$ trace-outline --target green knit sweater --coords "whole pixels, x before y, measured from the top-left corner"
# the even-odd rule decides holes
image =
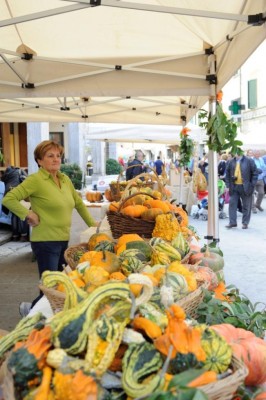
[[[31,205],[31,210],[38,214],[40,221],[39,225],[32,228],[31,241],[68,241],[70,236],[70,230],[72,219],[72,212],[75,207],[81,217],[89,227],[96,224],[74,187],[68,176],[60,172],[58,172],[61,187],[57,186],[49,172],[41,167],[38,172],[30,175],[18,186],[7,193],[2,202],[12,213],[16,215],[23,221],[30,211],[19,202],[29,197]]]

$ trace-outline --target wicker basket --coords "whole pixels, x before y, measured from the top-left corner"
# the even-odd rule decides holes
[[[116,183],[109,184],[113,199],[117,201],[121,200],[123,196],[123,192],[127,192],[132,186],[136,187],[140,190],[143,188],[148,187],[153,188],[155,183],[158,185],[158,189],[161,190],[162,188],[162,184],[156,172],[153,168],[149,168],[153,171],[153,174],[147,173],[142,173],[138,175],[126,183],[122,183],[120,180],[123,175],[124,171],[121,172],[118,177]],[[138,166],[142,166],[142,164],[138,164],[130,166],[125,170]]]
[[[67,263],[72,270],[74,270],[78,264],[79,261],[78,260],[75,256],[75,255],[77,252],[81,252],[85,253],[85,252],[89,251],[87,243],[82,243],[80,244],[71,246],[66,249],[64,253],[64,257]]]
[[[45,286],[40,284],[39,287],[40,289],[47,298],[49,302],[52,309],[52,310],[55,314],[63,310],[66,294],[54,288],[49,288]]]
[[[238,387],[244,382],[245,378],[248,374],[248,370],[244,363],[239,359],[233,355],[231,369],[234,371],[230,375],[216,382],[201,387],[199,388],[207,394],[209,400],[231,400]]]
[[[113,238],[115,239],[119,238],[123,234],[129,234],[133,233],[138,234],[142,237],[148,239],[152,237],[152,233],[155,226],[155,221],[149,221],[138,218],[131,217],[123,214],[120,211],[126,201],[134,197],[142,194],[150,197],[154,199],[156,198],[151,194],[139,191],[127,197],[122,197],[118,208],[116,212],[111,211],[107,211],[106,215],[109,223]],[[131,186],[127,186],[125,192],[126,194],[127,190]],[[177,220],[179,215],[176,215]]]
[[[181,306],[184,310],[187,316],[187,317],[194,318],[197,316],[196,311],[200,303],[202,302],[204,295],[203,289],[206,289],[208,285],[207,283],[200,283],[197,289],[184,297],[182,299],[178,300],[177,304]]]

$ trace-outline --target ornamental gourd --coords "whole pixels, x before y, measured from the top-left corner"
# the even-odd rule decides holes
[[[229,324],[221,324],[212,326],[212,328],[225,338],[225,339],[231,346],[235,355],[239,358],[243,360],[247,367],[249,371],[248,375],[245,380],[245,385],[255,386],[266,382],[266,343],[264,340],[257,337],[251,332],[241,328],[237,328]]]
[[[226,372],[231,362],[232,356],[232,348],[228,344],[226,340],[218,333],[214,329],[207,328],[202,332],[201,344],[204,351],[206,355],[206,359],[204,362],[204,368],[207,370],[211,370],[217,373],[221,373]]]
[[[103,268],[109,273],[115,272],[119,270],[120,264],[118,257],[113,253],[108,251],[91,251],[84,253],[80,260],[80,262],[87,261],[91,264],[90,265],[98,266]]]
[[[126,207],[121,210],[121,213],[127,216],[129,216],[133,218],[139,218],[143,212],[147,210],[147,207],[146,207],[142,205],[131,205]]]
[[[88,242],[88,248],[90,251],[94,250],[96,245],[102,241],[107,241],[112,242],[112,239],[108,234],[100,232],[97,232],[91,236]]]
[[[200,263],[197,265],[206,266],[210,268],[215,272],[218,273],[223,269],[224,265],[224,260],[222,256],[218,254],[207,250],[206,252],[202,253],[196,253],[191,255],[189,260],[191,264]]]

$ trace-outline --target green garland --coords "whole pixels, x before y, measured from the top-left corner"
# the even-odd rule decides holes
[[[194,144],[193,139],[189,138],[188,133],[189,129],[184,127],[180,133],[181,142],[180,140],[180,152],[179,165],[182,167],[188,166],[190,162],[193,155],[194,149]]]
[[[216,112],[213,116],[209,116],[206,110],[202,110],[199,114],[199,119],[204,120],[198,124],[202,127],[206,128],[208,138],[207,143],[208,148],[219,153],[225,151],[229,151],[230,153],[239,155],[243,154],[241,147],[244,144],[239,140],[237,140],[237,129],[238,125],[227,117],[227,116],[223,111],[222,105],[217,102],[216,108]],[[207,121],[204,121],[206,119],[207,117]]]

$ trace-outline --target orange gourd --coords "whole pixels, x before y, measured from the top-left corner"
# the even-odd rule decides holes
[[[266,379],[266,343],[264,340],[257,337],[251,332],[241,328],[237,328],[230,324],[220,324],[218,325],[211,326],[211,328],[218,332],[232,347],[233,353],[245,363],[249,371],[248,375],[245,379],[245,384],[250,386],[254,386],[259,385],[265,383]]]
[[[95,191],[93,192],[86,192],[85,196],[86,196],[87,201],[92,202],[98,202],[102,200],[102,196],[101,192],[97,192]]]
[[[84,374],[84,372],[80,369],[74,374],[65,374],[56,370],[54,374],[53,383],[55,395],[55,399],[74,400],[86,400],[88,399],[93,400],[97,400],[98,396],[98,391],[97,384],[92,376]]]
[[[144,317],[135,317],[132,323],[134,329],[138,331],[144,331],[147,336],[152,339],[155,339],[161,336],[162,335],[162,331],[160,327],[157,324],[150,320]]]
[[[80,259],[80,263],[84,261],[88,261],[89,262],[91,266],[98,266],[104,268],[109,274],[118,271],[120,267],[120,262],[118,258],[114,253],[107,251],[90,251],[85,253],[84,253]]]
[[[88,245],[88,249],[91,250],[89,251],[94,250],[95,246],[100,242],[106,240],[104,241],[108,241],[112,242],[112,239],[108,234],[100,232],[96,232],[89,238]]]
[[[129,216],[135,218],[139,218],[143,212],[147,210],[147,207],[146,207],[142,205],[131,205],[126,207],[121,210],[121,213],[127,216]]]
[[[173,346],[171,358],[175,357],[177,353],[187,354],[189,352],[194,354],[198,361],[203,361],[206,359],[206,355],[201,345],[201,332],[195,327],[189,326],[185,321],[186,315],[184,311],[181,307],[176,304],[172,304],[170,308],[166,312],[168,320],[168,324],[165,330],[164,334],[157,338],[154,342],[156,349],[160,351],[163,355],[168,356],[170,346]]]
[[[109,211],[116,212],[117,212],[120,205],[119,202],[114,201],[113,200],[109,206]]]
[[[162,210],[164,214],[170,211],[170,209],[169,205],[165,202],[161,200],[155,199],[148,199],[144,204],[151,208],[158,208]]]
[[[132,241],[143,241],[143,239],[137,234],[123,234],[118,240],[117,244],[117,248],[121,247],[120,246]]]
[[[112,202],[113,200],[113,198],[112,193],[110,189],[106,189],[104,193],[104,195],[107,201]]]
[[[52,396],[51,387],[52,376],[53,372],[51,367],[47,366],[46,365],[43,369],[43,374],[41,383],[38,388],[36,393],[34,395],[34,400],[41,400],[53,398]]]
[[[198,377],[193,380],[186,385],[189,387],[194,387],[194,388],[206,385],[217,381],[217,373],[213,371],[205,371]]]
[[[264,391],[262,392],[257,395],[256,396],[254,400],[266,400],[266,391]]]
[[[132,284],[129,284],[130,291],[132,292],[135,297],[136,297],[140,296],[143,286],[142,284],[136,284],[138,283],[134,284],[136,283]]]
[[[122,272],[119,271],[111,273],[109,278],[111,279],[109,280],[114,280],[123,281],[127,279],[127,278]]]

